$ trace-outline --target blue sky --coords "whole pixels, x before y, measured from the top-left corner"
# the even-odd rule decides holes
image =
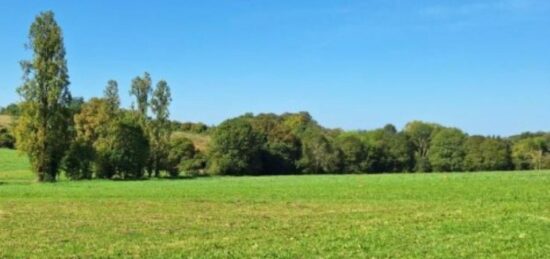
[[[166,79],[173,91],[172,118],[187,121],[202,121],[212,125],[246,112],[281,112],[309,111],[322,125],[347,129],[370,129],[393,123],[399,127],[414,119],[439,122],[445,125],[459,127],[472,134],[491,134],[508,135],[523,131],[550,130],[550,0],[407,1],[403,0],[315,1],[250,0],[236,1],[19,1],[0,1],[0,107],[19,99],[14,90],[21,82],[21,72],[18,61],[31,56],[24,48],[29,27],[37,13],[43,10],[53,10],[64,32],[73,95],[88,97],[101,95],[107,81],[112,78],[119,82],[123,104],[127,106],[132,102],[128,92],[131,79],[145,71],[150,72],[154,81]]]

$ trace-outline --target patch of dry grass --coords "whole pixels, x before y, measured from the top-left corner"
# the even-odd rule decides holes
[[[175,137],[184,137],[190,139],[198,150],[203,151],[203,152],[207,150],[209,142],[210,142],[210,136],[205,134],[200,134],[188,132],[178,131],[179,132],[174,132],[173,135]]]

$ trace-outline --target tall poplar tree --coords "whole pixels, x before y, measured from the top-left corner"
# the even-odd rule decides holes
[[[106,87],[104,91],[104,97],[107,102],[110,106],[111,112],[117,111],[120,107],[120,100],[118,87],[118,83],[114,80],[109,80]]]
[[[143,77],[137,77],[132,80],[132,83],[130,93],[132,95],[136,98],[136,103],[138,111],[144,120],[147,118],[147,111],[149,103],[149,96],[152,91],[152,82],[149,73],[145,72]]]
[[[55,20],[53,11],[48,11],[39,14],[31,26],[27,48],[33,51],[32,59],[21,62],[24,83],[17,90],[23,100],[21,107],[22,113],[16,128],[17,147],[28,154],[33,169],[38,177],[38,181],[55,181],[63,156],[69,145],[70,139],[67,139],[70,119],[69,105],[71,101],[70,93],[68,88],[69,80],[62,30]]]
[[[152,153],[151,151],[153,167],[155,174],[158,177],[160,173],[162,158],[166,158],[168,154],[170,134],[171,135],[169,116],[169,106],[172,100],[170,89],[166,81],[162,80],[157,83],[151,101],[151,109],[154,115],[154,120],[152,124],[151,135]]]

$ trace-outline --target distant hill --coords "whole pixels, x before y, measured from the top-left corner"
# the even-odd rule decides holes
[[[187,138],[192,141],[194,145],[198,150],[202,151],[206,151],[207,148],[210,141],[210,137],[209,135],[196,133],[182,131],[178,131],[173,133],[173,136],[178,137],[182,136],[183,137]]]
[[[12,116],[8,115],[0,115],[0,127],[7,127],[11,124],[13,120]]]

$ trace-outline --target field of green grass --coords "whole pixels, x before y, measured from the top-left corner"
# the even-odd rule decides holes
[[[76,182],[61,181],[54,184],[35,183],[25,158],[12,151],[0,150],[0,257],[155,257],[159,258],[182,257],[397,257],[435,258],[448,257],[548,258],[550,247],[550,172],[354,175],[292,176],[255,177],[216,177],[181,180],[159,180],[116,182],[99,180]]]

